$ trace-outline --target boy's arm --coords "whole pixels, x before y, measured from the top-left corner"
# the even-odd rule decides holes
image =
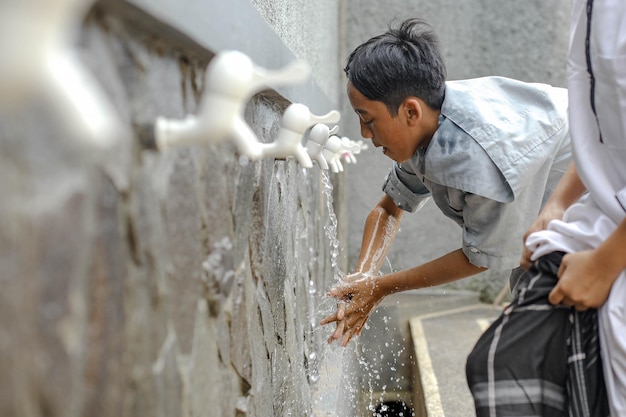
[[[374,275],[378,272],[391,246],[399,228],[401,218],[404,211],[398,207],[388,195],[384,194],[381,199],[368,215],[365,222],[360,253],[355,272],[345,277],[342,283],[357,281],[362,278]],[[344,318],[346,303],[339,299],[336,312],[320,321],[322,325],[334,322],[338,324],[334,332],[328,339],[329,343],[341,337],[345,329],[345,323]],[[336,288],[332,288],[328,294],[330,295]]]
[[[384,195],[367,217],[365,223],[360,253],[355,272],[370,274],[372,275],[378,272],[392,244],[399,229],[400,221],[404,211],[398,207],[388,195]]]
[[[355,274],[353,279],[343,283],[330,290],[329,295],[344,302],[342,318],[335,314],[327,317],[320,323],[325,324],[336,321],[340,322],[334,334],[329,338],[329,342],[341,338],[341,345],[346,346],[353,336],[360,333],[373,309],[388,295],[395,293],[412,289],[418,289],[447,283],[482,272],[487,269],[472,265],[462,250],[458,249],[432,261],[406,270],[396,272],[381,276],[373,276],[366,274]]]
[[[624,253],[626,246],[626,218],[620,224],[614,232],[597,249],[572,253],[564,256],[558,272],[559,280],[549,296],[550,302],[554,304],[562,304],[576,307],[580,312],[589,308],[598,308],[605,302],[608,297],[613,284],[621,272],[626,269],[626,257]]]
[[[446,284],[487,270],[487,268],[479,267],[471,263],[461,249],[458,249],[438,258],[415,267],[401,271],[374,278],[376,281],[376,288],[386,296],[395,293],[414,289],[418,289]]]
[[[577,174],[573,161],[557,185],[553,193],[540,212],[538,216],[523,236],[523,242],[525,242],[528,236],[535,232],[546,229],[549,222],[555,219],[562,219],[563,215],[567,208],[577,201],[587,190]],[[525,269],[529,269],[532,264],[531,257],[532,253],[524,243],[522,257],[519,264]]]

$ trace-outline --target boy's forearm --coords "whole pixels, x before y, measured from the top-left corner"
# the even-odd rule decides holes
[[[487,268],[479,267],[470,263],[468,259],[460,248],[441,257],[418,266],[382,276],[379,284],[386,295],[413,289],[418,289],[445,284],[485,271]]]
[[[370,213],[367,218],[365,223],[361,248],[358,263],[357,261],[356,272],[361,272],[373,275],[377,273],[381,266],[391,246],[399,228],[400,221],[403,211],[394,205],[386,195]]]

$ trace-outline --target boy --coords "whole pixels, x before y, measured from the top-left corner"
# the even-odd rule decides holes
[[[447,82],[445,68],[436,37],[423,22],[411,18],[398,27],[371,39],[355,49],[349,58],[345,71],[348,77],[348,97],[360,120],[362,135],[396,162],[383,185],[384,196],[367,217],[359,259],[354,273],[328,293],[340,301],[336,312],[322,320],[322,324],[337,322],[337,328],[328,341],[340,340],[345,347],[353,336],[360,333],[371,312],[385,296],[396,292],[442,284],[473,275],[490,268],[505,270],[518,267],[522,249],[520,239],[566,169],[571,157],[566,113],[567,91],[540,84],[530,84],[500,77]],[[462,226],[463,244],[461,248],[422,265],[381,276],[376,275],[397,232],[403,211],[415,211],[431,196],[444,214]]]

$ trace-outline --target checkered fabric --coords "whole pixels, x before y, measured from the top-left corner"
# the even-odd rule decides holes
[[[532,269],[521,277],[513,301],[480,338],[468,358],[466,370],[468,382],[473,396],[478,417],[528,417],[532,416],[557,417],[603,417],[609,415],[599,347],[597,310],[578,312],[573,308],[551,305],[547,298],[557,279],[557,271],[564,253],[551,253],[540,258]]]

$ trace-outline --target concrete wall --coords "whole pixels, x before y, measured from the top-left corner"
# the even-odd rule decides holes
[[[437,2],[397,0],[387,1],[382,8],[379,2],[368,0],[346,2],[343,45],[340,63],[344,64],[348,54],[357,46],[371,37],[385,31],[391,21],[399,22],[408,17],[420,17],[430,23],[439,37],[447,66],[449,79],[462,79],[490,75],[500,75],[527,81],[547,83],[558,86],[565,86],[565,61],[567,46],[570,2],[566,0],[511,2],[492,0],[451,1],[443,0]],[[431,201],[421,212],[404,216],[400,232],[390,252],[384,271],[403,269],[437,257],[461,246],[461,231],[458,226],[443,216]],[[361,163],[350,167],[348,174],[348,209],[352,219],[349,225],[349,264],[352,268],[356,263],[365,216],[381,196],[382,181],[390,168],[392,161],[372,149],[361,155]],[[504,285],[508,273],[489,272],[449,285],[444,288],[467,288],[481,292],[486,300],[493,299]],[[361,138],[357,120],[344,96],[343,107],[345,133],[353,139]]]
[[[274,2],[152,0],[131,2],[112,0],[99,3],[82,26],[77,48],[89,71],[97,77],[120,116],[125,131],[106,152],[58,121],[57,104],[42,96],[21,106],[0,111],[0,370],[0,416],[291,416],[318,415],[320,408],[346,416],[354,405],[340,387],[351,387],[343,378],[342,359],[350,354],[329,348],[317,323],[334,306],[322,297],[334,280],[329,241],[324,228],[331,223],[320,169],[304,169],[294,161],[263,160],[240,165],[235,147],[229,142],[180,148],[159,153],[139,147],[137,126],[152,123],[159,115],[177,119],[197,112],[206,66],[214,53],[227,48],[240,49],[265,68],[279,68],[297,57],[315,65],[314,78],[310,83],[256,95],[246,107],[245,118],[263,143],[275,140],[283,110],[289,102],[303,102],[319,113],[331,110],[339,100],[336,89],[338,5],[327,0],[314,21],[292,13],[307,2],[284,2],[285,9],[268,10]],[[276,32],[258,11],[275,20]],[[330,175],[337,191],[342,178]],[[335,209],[341,213],[342,198],[335,198]]]

